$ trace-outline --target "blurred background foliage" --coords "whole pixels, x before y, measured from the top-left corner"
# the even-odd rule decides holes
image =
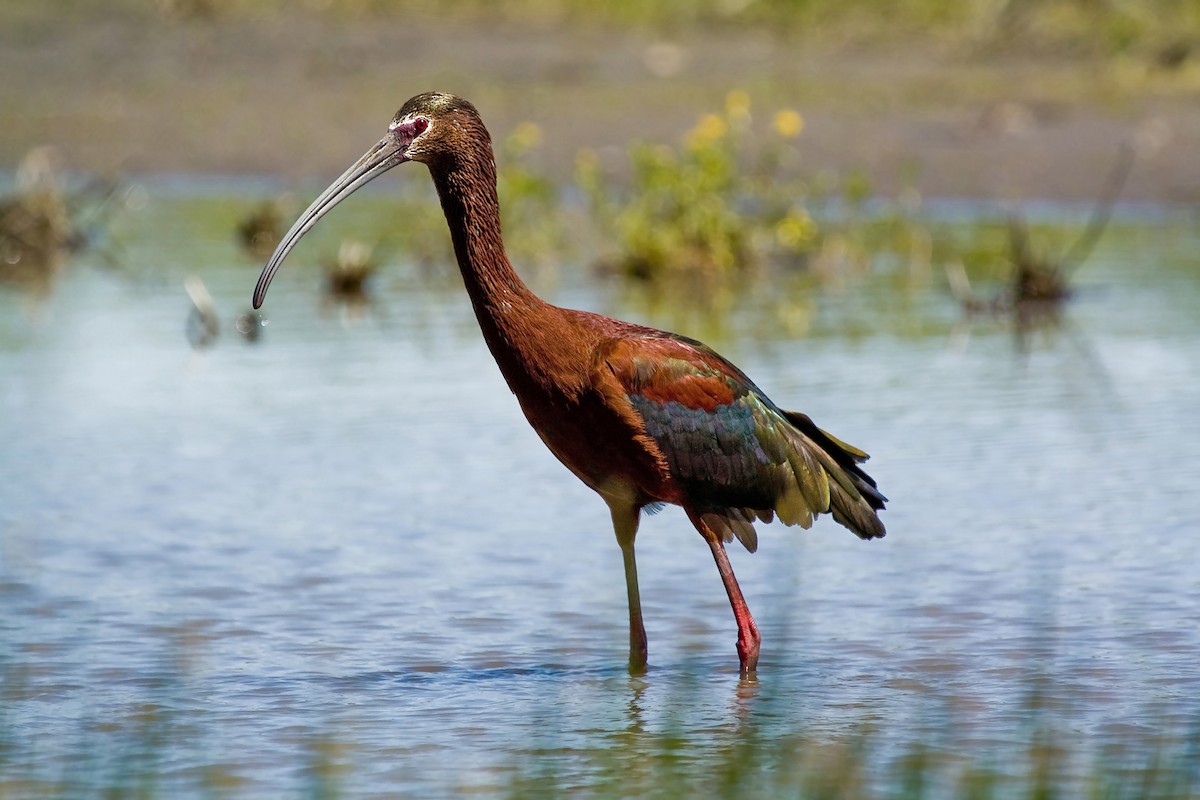
[[[1117,141],[1131,141],[1142,156],[1129,188],[1153,198],[1200,198],[1179,160],[1197,134],[1186,104],[1200,92],[1200,0],[975,0],[958,4],[924,0],[722,0],[597,4],[568,0],[393,2],[385,0],[150,0],[80,1],[71,15],[0,0],[7,56],[35,91],[0,86],[0,152],[27,151],[40,135],[63,154],[65,169],[190,173],[200,171],[280,175],[296,190],[286,214],[271,197],[232,225],[252,261],[260,263],[318,176],[339,171],[375,137],[386,113],[413,90],[436,87],[458,92],[478,103],[495,138],[506,240],[515,263],[544,292],[566,270],[588,265],[658,312],[681,308],[712,320],[758,283],[775,322],[796,335],[811,329],[814,288],[843,292],[871,280],[904,297],[935,284],[982,308],[990,303],[942,282],[945,275],[987,280],[1012,271],[1013,243],[1002,236],[986,247],[934,234],[927,198],[969,194],[1004,210],[1022,196],[1093,201]],[[390,185],[399,211],[361,224],[319,254],[330,286],[367,292],[376,269],[398,253],[425,275],[444,275],[452,257],[437,202],[427,183],[405,179]]]
[[[441,18],[515,20],[545,24],[579,23],[675,30],[680,26],[715,27],[734,25],[759,28],[786,35],[803,35],[809,32],[863,40],[928,37],[993,45],[1062,49],[1100,53],[1122,53],[1138,48],[1158,49],[1166,62],[1186,55],[1200,31],[1200,4],[1193,0],[971,0],[962,3],[939,0],[708,0],[618,0],[602,4],[578,0],[516,0],[499,4],[483,0],[302,0],[299,4],[280,0],[157,0],[156,7],[163,14],[184,17],[285,13],[298,5],[314,11],[345,15],[399,16],[422,15]]]

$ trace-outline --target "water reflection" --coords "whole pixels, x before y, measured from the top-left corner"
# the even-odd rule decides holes
[[[193,305],[187,319],[186,332],[188,340],[193,348],[202,349],[211,346],[217,338],[220,327],[214,302],[203,281],[194,276],[189,276],[184,282],[185,290]]]
[[[821,295],[810,338],[789,340],[755,323],[753,299],[732,311],[724,349],[773,395],[873,446],[879,476],[896,497],[889,538],[869,547],[829,525],[805,533],[768,526],[758,555],[731,553],[766,642],[758,682],[741,681],[728,657],[733,634],[707,549],[676,512],[645,520],[640,555],[651,669],[643,679],[626,675],[624,584],[604,505],[564,473],[526,425],[489,357],[461,291],[398,288],[392,264],[375,288],[393,324],[347,327],[317,313],[320,273],[274,287],[271,336],[258,347],[212,347],[198,369],[179,333],[183,276],[201,274],[215,308],[243,308],[251,279],[228,239],[152,222],[153,236],[130,257],[179,270],[156,283],[117,283],[95,270],[72,270],[54,299],[53,323],[22,339],[0,327],[0,728],[5,780],[62,795],[89,785],[129,795],[145,782],[172,796],[281,796],[331,785],[351,796],[436,796],[458,791],[514,796],[523,788],[637,795],[665,786],[696,794],[734,780],[766,797],[797,785],[846,793],[862,780],[888,780],[893,766],[983,758],[999,772],[1023,775],[1066,748],[1064,770],[1103,758],[1132,765],[1195,740],[1200,689],[1200,573],[1181,547],[1200,519],[1195,489],[1200,463],[1179,441],[1200,406],[1200,297],[1192,229],[1114,232],[1083,273],[1067,320],[1087,344],[1091,364],[1061,335],[1014,363],[1006,330],[977,326],[968,350],[946,346],[958,309],[935,289],[911,299],[908,322],[842,333],[842,323],[896,313],[891,291]],[[554,299],[571,306],[629,312],[595,286],[567,282]]]

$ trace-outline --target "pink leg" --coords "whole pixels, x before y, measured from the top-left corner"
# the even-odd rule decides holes
[[[759,656],[761,637],[735,577],[720,537],[697,517],[689,512],[689,517],[710,546],[729,599],[738,628],[737,649],[740,661],[740,670],[743,675],[751,674],[756,671]]]

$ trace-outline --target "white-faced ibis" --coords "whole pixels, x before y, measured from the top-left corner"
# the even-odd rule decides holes
[[[756,670],[761,639],[723,548],[736,537],[752,553],[758,545],[753,521],[778,519],[807,528],[824,512],[865,540],[883,536],[886,530],[876,513],[887,500],[859,465],[868,455],[822,431],[806,415],[778,408],[743,372],[708,347],[690,338],[586,312],[557,307],[538,298],[513,271],[502,240],[494,158],[489,134],[472,104],[450,94],[426,93],[410,99],[394,116],[385,136],[317,198],[288,231],[261,274],[254,293],[254,306],[259,307],[279,266],[298,240],[330,209],[366,183],[403,162],[425,162],[438,191],[463,279],[486,343],[531,425],[557,459],[607,502],[624,562],[630,621],[630,672],[644,672],[647,654],[633,546],[641,512],[669,503],[681,506],[712,551],[736,618],[741,671]]]

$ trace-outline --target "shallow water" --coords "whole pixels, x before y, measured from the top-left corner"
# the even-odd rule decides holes
[[[926,741],[952,752],[995,753],[1027,743],[1034,720],[1046,718],[1084,750],[1185,733],[1200,713],[1200,570],[1193,541],[1200,518],[1195,422],[1200,402],[1200,238],[1187,220],[1145,220],[1110,235],[1078,278],[1080,290],[1059,328],[1036,335],[1021,353],[1006,326],[986,321],[968,328],[940,288],[906,300],[906,323],[892,325],[898,300],[885,289],[822,292],[812,337],[784,338],[743,310],[717,344],[774,398],[874,454],[868,467],[890,499],[887,539],[864,544],[826,519],[810,531],[760,526],[760,552],[730,554],[765,640],[757,683],[738,681],[733,620],[709,553],[677,508],[645,520],[637,543],[652,669],[634,680],[624,670],[627,635],[621,562],[604,505],[554,460],[527,426],[483,346],[462,290],[415,280],[397,263],[377,282],[375,311],[354,321],[319,302],[312,245],[296,254],[272,287],[262,339],[252,346],[236,337],[232,317],[246,310],[258,266],[238,255],[223,228],[187,221],[216,198],[158,198],[126,232],[122,256],[134,279],[79,265],[39,309],[9,289],[0,294],[0,604],[5,702],[0,721],[9,793],[149,771],[169,793],[271,796],[309,791],[326,779],[352,796],[506,793],[529,761],[550,765],[566,787],[593,789],[647,737],[676,732],[686,763],[750,729],[766,739],[794,733],[836,742],[873,727],[886,754]],[[188,347],[183,275],[201,274],[223,314],[221,336],[208,351]],[[561,280],[556,301],[666,325],[581,280]],[[852,338],[838,333],[845,317],[868,320]]]

